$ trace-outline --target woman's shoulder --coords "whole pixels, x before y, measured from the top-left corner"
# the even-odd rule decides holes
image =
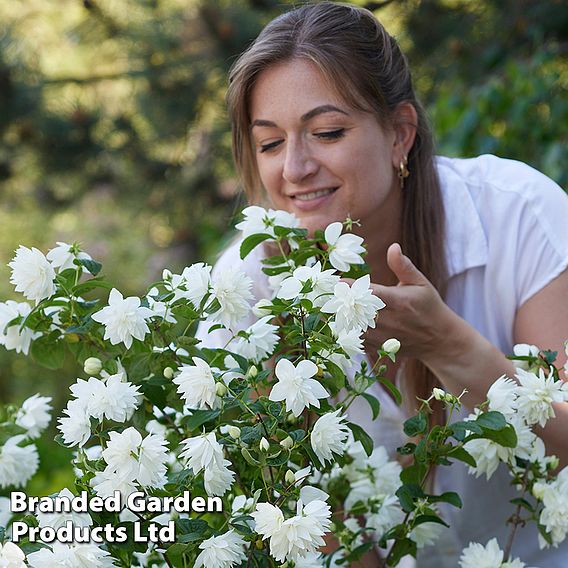
[[[568,195],[551,179],[539,171],[525,163],[515,160],[503,158],[488,154],[472,158],[459,158],[437,157],[436,164],[442,188],[448,191],[457,190],[457,180],[468,191],[474,200],[480,200],[487,205],[489,200],[494,205],[496,200],[505,203],[512,201],[526,203],[537,210],[550,204],[559,204],[561,210],[568,207]]]

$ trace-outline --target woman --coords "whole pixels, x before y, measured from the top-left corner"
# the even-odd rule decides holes
[[[563,342],[568,336],[568,198],[552,181],[524,164],[486,156],[468,160],[434,159],[432,140],[422,107],[416,99],[407,63],[395,41],[366,9],[325,2],[301,7],[272,21],[231,69],[228,103],[233,128],[234,158],[250,200],[294,213],[311,232],[348,217],[361,221],[355,231],[365,239],[374,290],[387,304],[376,330],[367,337],[369,356],[387,337],[400,339],[404,369],[388,369],[403,381],[408,400],[427,395],[436,384],[457,395],[467,388],[464,404],[471,406],[485,400],[490,383],[503,374],[514,375],[514,367],[506,357],[515,343],[529,343],[558,351],[563,364]],[[503,547],[509,530],[503,523],[511,513],[508,473],[500,470],[489,483],[469,477],[463,467],[455,466],[437,472],[438,489],[459,491],[465,507],[449,521],[452,526],[437,545],[419,558],[419,566],[457,566],[460,552],[471,541],[486,542],[496,535]],[[379,444],[398,445],[396,431],[404,417],[384,393],[376,393],[383,401],[381,417],[373,424],[364,406],[350,409],[350,418],[363,424]],[[536,533],[532,526],[518,533],[513,552],[527,563],[551,567],[564,565],[568,547],[539,552]],[[541,433],[549,453],[556,453],[564,464],[568,463],[568,449],[561,434],[568,428],[567,408],[557,408],[557,418]],[[255,280],[257,297],[270,294],[260,269],[260,259],[252,255],[243,266]],[[235,245],[219,261],[217,270],[240,263]]]

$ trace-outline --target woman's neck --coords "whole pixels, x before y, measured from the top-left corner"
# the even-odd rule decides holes
[[[366,262],[369,266],[371,275],[371,281],[378,284],[387,285],[396,285],[398,280],[387,264],[387,251],[390,245],[396,242],[401,243],[402,233],[402,193],[397,189],[391,193],[383,205],[380,212],[361,220],[361,227],[354,227],[354,232],[364,239],[367,250]]]

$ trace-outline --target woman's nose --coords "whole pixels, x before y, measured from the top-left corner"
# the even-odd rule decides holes
[[[301,141],[296,141],[288,140],[286,148],[285,159],[283,167],[283,178],[290,183],[296,184],[316,173],[319,167],[317,161],[310,151],[306,144]]]

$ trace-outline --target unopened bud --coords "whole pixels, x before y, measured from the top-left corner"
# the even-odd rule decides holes
[[[271,314],[272,313],[271,309],[264,309],[272,306],[272,302],[267,299],[260,299],[252,308],[252,312],[256,317],[261,318]]]
[[[435,400],[441,401],[445,401],[447,397],[447,393],[442,389],[438,388],[433,388],[432,393]]]
[[[289,413],[286,418],[286,421],[290,424],[294,424],[296,423],[298,419],[297,418],[293,413]]]
[[[85,373],[91,376],[98,375],[102,369],[103,366],[101,360],[95,357],[90,357],[85,360],[84,365],[84,369]]]
[[[164,269],[162,273],[162,279],[165,281],[171,280],[172,278],[172,273],[170,270],[166,269]]]
[[[401,345],[400,341],[395,338],[390,338],[384,342],[381,349],[387,353],[395,355],[399,350],[401,346]]]
[[[262,538],[258,538],[255,543],[255,547],[259,550],[262,550],[264,546],[263,543]]]
[[[216,394],[221,397],[225,395],[227,392],[227,388],[224,383],[220,382],[219,381],[216,385]]]
[[[280,446],[285,449],[288,450],[292,448],[294,444],[294,440],[289,436],[288,436],[280,442]]]
[[[240,428],[236,427],[238,426],[231,425],[228,429],[228,433],[230,437],[236,440],[236,439],[240,438],[241,432]]]
[[[322,367],[320,366],[318,366],[316,375],[318,378],[322,378],[324,374],[324,371]]]
[[[289,469],[286,471],[285,478],[285,482],[289,485],[291,485],[295,483],[295,476],[293,471]]]
[[[248,370],[246,374],[247,378],[251,378],[253,379],[257,376],[258,372],[258,371],[257,367],[253,365]]]
[[[166,379],[171,380],[174,376],[174,369],[168,366],[163,371],[163,375]]]
[[[547,487],[546,483],[545,483],[538,482],[533,485],[532,492],[534,497],[539,500],[542,500],[544,496]]]
[[[260,450],[266,452],[269,450],[270,445],[268,441],[263,436],[259,444]]]
[[[547,458],[548,462],[548,467],[549,469],[554,470],[558,468],[560,463],[558,457],[554,455],[551,456]]]

